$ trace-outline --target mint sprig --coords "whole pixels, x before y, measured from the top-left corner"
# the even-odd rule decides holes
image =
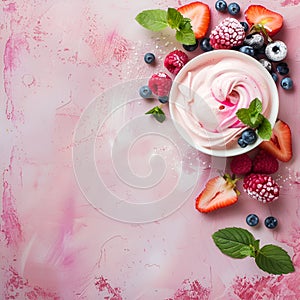
[[[144,114],[148,114],[153,115],[153,116],[157,121],[161,123],[165,121],[166,117],[165,114],[161,108],[162,107],[156,106],[155,107],[151,109],[147,112]]]
[[[251,101],[249,108],[242,108],[237,111],[236,114],[240,121],[251,128],[256,129],[257,129],[257,133],[262,139],[266,140],[270,140],[270,139],[272,135],[272,128],[271,124],[268,119],[263,116],[262,111],[262,102],[257,98],[256,98]]]
[[[135,19],[140,25],[149,30],[157,32],[169,27],[176,30],[176,39],[181,43],[187,45],[195,45],[196,41],[194,33],[192,29],[191,20],[187,18],[183,17],[181,13],[174,8],[168,8],[167,11],[159,9],[145,10],[138,14]]]
[[[213,240],[222,253],[233,258],[241,259],[247,257],[253,257],[258,267],[262,270],[268,273],[277,275],[282,274],[287,274],[295,271],[293,264],[290,257],[286,251],[280,247],[272,244],[266,245],[260,248],[259,243],[260,241],[255,239],[253,235],[246,229],[235,227],[230,227],[228,228],[220,229],[212,235]]]

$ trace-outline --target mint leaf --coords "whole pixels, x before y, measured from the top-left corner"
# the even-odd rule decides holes
[[[236,113],[236,115],[240,121],[244,124],[248,126],[251,126],[251,116],[247,108],[243,108],[239,109]]]
[[[185,18],[180,12],[173,8],[168,8],[168,10],[166,11],[160,9],[148,10],[143,11],[136,16],[136,21],[142,26],[147,29],[154,31],[160,31],[168,27],[176,30],[176,38],[180,43],[188,45],[195,45],[196,41],[194,33],[192,29],[191,21],[189,18]]]
[[[178,40],[181,44],[190,45],[194,45],[196,42],[195,36],[193,31],[184,31],[180,30],[182,31],[176,31],[176,36],[177,42]]]
[[[245,255],[245,257],[249,256],[253,256],[253,247],[249,246],[243,246],[240,251],[240,252],[241,255]]]
[[[249,247],[255,243],[255,239],[251,233],[245,229],[234,227],[222,229],[214,233],[212,237],[216,245],[220,250],[223,253],[233,258],[244,258],[250,255],[244,251],[248,248],[244,246]]]
[[[254,114],[250,114],[250,127],[252,128],[256,128],[260,126],[265,118],[264,117],[261,113],[256,113]]]
[[[163,10],[159,9],[156,9],[152,10],[147,10],[143,11],[137,15],[135,19],[140,25],[149,30],[154,31],[160,31],[168,27],[167,16],[167,12]]]
[[[262,102],[257,98],[256,98],[252,100],[249,106],[249,109],[250,113],[256,112],[257,113],[261,113],[262,111]]]
[[[272,135],[272,128],[271,124],[267,118],[264,118],[262,122],[258,128],[257,133],[262,139],[266,140],[270,140]]]
[[[277,246],[273,245],[266,245],[260,249],[255,259],[256,263],[260,269],[267,272],[271,274],[287,274],[295,271],[293,264],[290,257],[287,252],[283,249]]]
[[[162,109],[158,106],[157,106],[153,108],[144,114],[149,114],[153,115],[154,118],[161,123],[165,121],[166,117],[165,114]]]
[[[180,12],[173,8],[168,8],[167,13],[167,21],[169,26],[173,29],[179,29],[181,23],[183,22],[184,18],[182,14]]]

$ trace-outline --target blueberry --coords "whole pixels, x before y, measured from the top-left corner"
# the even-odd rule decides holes
[[[285,77],[281,80],[280,84],[283,89],[288,90],[292,89],[293,86],[293,82],[291,78],[289,77]]]
[[[197,49],[199,41],[198,43],[198,40],[195,41],[197,42],[193,45],[186,45],[184,44],[182,45],[185,50],[189,52],[191,52]]]
[[[228,6],[228,13],[232,15],[237,15],[240,11],[240,7],[237,3],[233,2],[232,4],[231,2]]]
[[[254,57],[255,53],[254,48],[251,46],[243,46],[239,48],[239,51],[243,53],[251,56]]]
[[[153,96],[152,92],[148,86],[143,86],[141,87],[140,87],[139,91],[139,95],[143,98],[147,99],[149,98],[153,98]]]
[[[150,64],[154,62],[155,60],[155,55],[152,53],[146,53],[144,56],[144,61],[148,64]]]
[[[257,215],[253,214],[249,214],[246,218],[246,223],[250,226],[255,226],[259,223],[259,219]]]
[[[215,5],[215,9],[220,12],[225,12],[227,8],[227,4],[226,1],[222,0],[217,0],[219,1],[216,1]]]
[[[244,21],[240,22],[240,23],[243,27],[245,32],[247,32],[249,28],[248,24],[246,23],[248,22],[242,22]]]
[[[255,131],[253,129],[249,128],[245,130],[242,133],[241,137],[244,141],[246,144],[250,145],[255,143],[257,139],[257,135]]]
[[[241,148],[245,148],[247,145],[247,144],[242,138],[241,136],[238,140],[238,143]]]
[[[162,103],[164,104],[168,102],[169,101],[169,97],[167,96],[161,96],[157,98],[159,99],[158,100]]]
[[[245,37],[244,42],[245,45],[252,46],[254,50],[255,49],[260,49],[264,44],[264,37],[260,34],[250,34]]]
[[[270,229],[273,229],[277,227],[278,223],[277,219],[275,217],[271,216],[270,216],[266,218],[264,222],[265,226]]]
[[[208,38],[203,38],[200,42],[200,46],[201,50],[205,52],[212,51],[213,49],[213,48],[210,43],[210,39]]]
[[[272,72],[271,75],[275,83],[276,82],[278,81],[278,75],[274,72]]]
[[[289,69],[287,63],[283,62],[279,63],[276,67],[277,72],[281,75],[287,75],[289,73]]]
[[[272,65],[271,62],[264,58],[260,59],[259,61],[262,65],[262,66],[268,70],[270,73],[272,69]]]

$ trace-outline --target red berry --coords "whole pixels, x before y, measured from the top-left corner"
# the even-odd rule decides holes
[[[177,74],[188,61],[189,60],[187,54],[180,50],[175,50],[171,52],[165,57],[164,64],[164,65],[168,70],[168,71],[175,75],[177,75]]]
[[[253,174],[250,174],[244,178],[243,186],[244,190],[249,196],[262,202],[265,203],[271,202],[278,199],[279,197],[279,193],[280,189],[278,185],[272,177],[268,175],[262,174],[257,174],[251,173]]]
[[[279,165],[279,164],[276,158],[267,152],[263,150],[261,150],[255,157],[253,161],[253,172],[256,173],[272,174],[278,171]]]
[[[172,82],[172,80],[166,73],[162,72],[158,72],[160,73],[153,74],[151,78],[149,79],[148,84],[149,88],[151,89],[152,93],[158,96],[167,96],[169,93],[171,88]]]
[[[215,28],[211,33],[209,37],[210,39],[210,43],[214,49],[230,49],[236,46],[242,45],[245,38],[245,33],[244,28],[237,19],[228,17],[230,18],[226,18],[218,25]]]
[[[232,173],[238,175],[244,175],[250,173],[252,168],[252,161],[248,155],[246,154],[243,154],[236,156],[231,160],[230,167]]]

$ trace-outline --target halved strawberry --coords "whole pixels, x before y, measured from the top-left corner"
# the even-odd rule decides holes
[[[288,161],[292,158],[293,154],[292,149],[292,140],[290,127],[284,122],[280,120],[278,120],[275,124],[273,129],[272,132],[272,136],[270,140],[268,141],[263,141],[260,145],[259,147],[264,150],[267,151],[275,157],[280,160],[284,162]]]
[[[236,181],[239,179],[232,179],[227,173],[223,176],[218,176],[211,179],[207,182],[205,187],[203,191],[199,195],[196,200],[196,209],[203,213],[207,213],[215,210],[221,208],[231,205],[237,202],[239,193],[236,187]]]
[[[250,5],[245,12],[245,16],[246,20],[250,27],[255,26],[259,27],[263,27],[267,32],[270,37],[274,36],[282,27],[283,25],[283,16],[278,13],[270,10],[261,5]]]
[[[191,19],[191,21],[192,29],[195,35],[195,38],[198,39],[204,37],[208,29],[210,22],[210,10],[208,5],[204,3],[197,1],[187,4],[182,6],[177,9],[184,17]]]

